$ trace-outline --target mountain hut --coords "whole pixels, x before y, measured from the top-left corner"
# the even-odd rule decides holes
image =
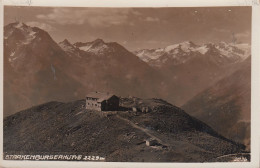
[[[117,111],[119,108],[119,97],[113,94],[100,92],[90,92],[90,93],[86,95],[86,109],[101,111]]]

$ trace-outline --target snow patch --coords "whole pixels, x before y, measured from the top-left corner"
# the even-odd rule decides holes
[[[79,47],[79,49],[87,52],[91,52],[97,54],[103,51],[104,51],[104,50],[109,48],[106,44],[102,44],[94,47],[93,46],[92,44],[88,45]]]
[[[13,57],[8,59],[10,63],[14,63],[12,62],[14,61],[19,57]]]
[[[177,48],[178,48],[180,44],[176,44],[168,46],[163,50],[166,52],[168,52]]]
[[[60,46],[64,51],[69,52],[73,52],[74,50],[75,49],[71,46],[61,43]]]
[[[202,46],[201,46],[193,50],[193,51],[197,51],[202,54],[204,55],[209,49],[204,45]]]
[[[189,52],[194,49],[191,45],[191,43],[189,42],[184,42],[180,44],[181,48],[184,52]]]
[[[36,32],[32,31],[30,31],[26,38],[26,40],[22,43],[26,45],[27,44],[31,43],[32,40],[35,39],[36,35],[35,36]]]
[[[18,22],[19,23],[14,26],[14,27],[20,29],[23,27],[23,23],[22,22]]]
[[[240,44],[235,44],[234,46],[241,50],[243,50],[245,52],[243,58],[244,59],[246,59],[250,54],[251,56],[251,45],[250,44],[242,43]]]
[[[177,49],[178,48],[179,48],[183,51],[186,52],[190,52],[194,50],[195,50],[196,47],[195,46],[192,42],[188,41],[187,41],[177,44],[172,45],[165,47],[164,51],[166,52],[170,52]]]
[[[10,31],[9,29],[7,33],[3,33],[5,34],[4,39],[8,39],[11,34],[12,36],[13,31],[12,28]]]
[[[11,51],[10,57],[13,57],[15,53],[14,50],[12,53]]]
[[[160,58],[164,52],[164,49],[158,48],[160,49],[151,50],[145,49],[137,53],[136,56],[137,56],[142,60],[145,62],[149,62],[151,60],[155,60]]]
[[[87,45],[85,46],[79,47],[80,50],[87,51],[93,46],[91,45]]]
[[[222,42],[217,45],[216,46],[216,47],[220,52],[223,56],[228,57],[226,58],[238,57],[242,60],[246,59],[250,54],[250,49],[251,49],[250,45],[246,44],[231,44],[233,43],[228,44],[224,42]]]
[[[33,31],[33,29],[31,27],[27,26],[24,24],[20,22],[15,24],[14,23],[13,27],[12,27],[6,31],[6,34],[4,39],[7,40],[15,35],[13,34],[14,30],[19,31],[23,36],[22,40],[16,40],[13,42],[16,46],[16,51],[17,51],[25,45],[30,45],[34,39],[35,39],[37,35],[35,34],[38,32]],[[24,54],[20,53],[15,53],[15,51],[12,51],[10,54],[8,59],[11,63],[17,59],[19,59]],[[8,42],[5,44],[7,45],[10,43]],[[15,36],[14,39],[16,38]],[[10,42],[12,43],[11,40]],[[17,43],[14,43],[15,42]]]

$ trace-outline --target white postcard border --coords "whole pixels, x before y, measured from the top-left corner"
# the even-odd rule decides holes
[[[260,147],[259,142],[260,144],[260,107],[259,103],[260,97],[260,23],[260,8],[258,0],[219,0],[215,1],[203,0],[150,0],[133,0],[129,1],[123,0],[75,0],[71,1],[51,0],[5,0],[0,2],[0,32],[1,30],[0,39],[3,39],[3,10],[3,5],[22,6],[58,6],[91,7],[188,7],[211,6],[252,6],[252,72],[251,105],[251,162],[245,163],[135,163],[125,162],[127,163],[115,162],[96,162],[62,161],[11,161],[3,160],[3,86],[3,40],[0,42],[0,51],[1,55],[0,66],[1,80],[0,84],[1,92],[1,99],[0,103],[1,115],[1,137],[0,141],[1,145],[0,150],[0,167],[19,167],[34,168],[61,167],[65,168],[70,167],[78,168],[83,167],[121,167],[133,167],[137,168],[150,167],[150,168],[157,167],[163,167],[168,168],[172,167],[185,168],[195,167],[208,168],[256,168],[260,167],[259,159]]]

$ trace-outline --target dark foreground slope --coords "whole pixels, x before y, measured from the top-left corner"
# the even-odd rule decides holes
[[[4,152],[7,154],[69,154],[96,155],[105,157],[107,161],[152,161],[156,162],[160,161],[171,162],[195,162],[214,161],[217,157],[233,153],[239,153],[243,152],[244,146],[235,143],[221,136],[205,124],[187,114],[182,110],[160,99],[151,99],[145,100],[139,99],[125,98],[120,100],[123,111],[111,112],[101,112],[85,110],[85,101],[83,100],[68,103],[52,102],[44,104],[19,112],[4,119]],[[137,107],[137,110],[143,107],[149,107],[149,111],[145,113],[139,111],[135,112],[126,110],[133,106]],[[158,143],[154,146],[146,146],[145,140],[149,138],[156,139]]]

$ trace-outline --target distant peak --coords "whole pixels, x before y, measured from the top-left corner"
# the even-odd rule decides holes
[[[99,39],[94,40],[93,43],[105,43],[102,39],[98,38]]]
[[[211,42],[207,43],[204,45],[209,48],[211,48],[215,46],[215,44]]]
[[[6,26],[8,27],[12,27],[20,29],[18,28],[24,28],[25,27],[26,28],[30,26],[28,26],[22,22],[17,21],[12,23],[11,23]]]
[[[228,44],[226,42],[222,41],[218,42],[221,44]]]
[[[66,39],[65,39],[62,41],[68,43],[70,42]]]
[[[184,43],[189,44],[193,44],[193,42],[188,40],[188,41],[181,42]]]
[[[222,41],[217,44],[221,46],[226,46],[230,45],[230,44],[223,41]]]
[[[67,39],[65,39],[61,42],[60,43],[68,45],[72,45],[71,44]]]
[[[182,45],[188,45],[192,47],[195,47],[196,45],[194,42],[190,41],[185,41],[179,44]]]
[[[17,26],[24,26],[25,24],[23,22],[17,21],[13,23]]]

